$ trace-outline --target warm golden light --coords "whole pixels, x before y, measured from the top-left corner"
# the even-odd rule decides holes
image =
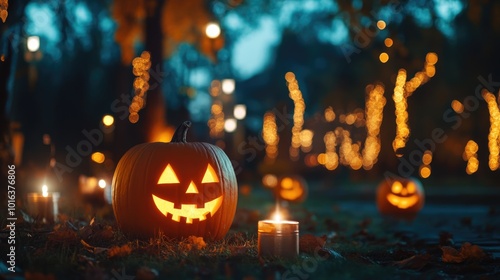
[[[237,127],[237,123],[236,119],[232,118],[229,118],[225,120],[224,125],[224,130],[229,133],[231,133],[235,131]]]
[[[421,177],[424,178],[428,178],[431,174],[431,170],[430,166],[426,165],[422,165],[420,168],[419,172]]]
[[[336,116],[334,111],[332,107],[330,106],[324,110],[324,116],[326,121],[328,122],[332,122],[334,121]]]
[[[464,110],[464,106],[461,102],[457,100],[453,100],[451,103],[451,106],[454,111],[458,114],[461,114]]]
[[[339,157],[336,151],[337,139],[336,134],[332,131],[330,131],[325,134],[324,138],[325,148],[325,153],[318,155],[318,160],[317,158],[318,163],[319,163],[323,165],[329,170],[334,170],[338,167],[339,161]]]
[[[149,88],[149,81],[150,77],[149,72],[151,65],[150,53],[146,51],[143,51],[140,56],[133,59],[132,62],[133,69],[131,70],[136,77],[133,84],[135,95],[129,107],[129,121],[132,123],[137,123],[139,119],[138,112],[144,107],[145,101],[145,95]]]
[[[180,183],[180,182],[171,165],[169,164],[168,164],[162,173],[158,181],[158,184],[167,184]]]
[[[208,24],[207,23],[205,30],[205,32],[206,36],[212,39],[214,39],[218,37],[221,33],[221,30],[219,24],[212,22]]]
[[[380,30],[384,30],[386,28],[386,24],[385,21],[381,20],[380,20],[378,21],[377,22],[377,26]]]
[[[366,113],[366,126],[367,136],[365,140],[364,147],[362,154],[362,164],[364,169],[370,170],[376,162],[381,149],[380,130],[383,118],[383,110],[386,103],[386,99],[384,96],[384,87],[379,84],[376,85],[369,85],[366,89],[367,93],[365,115]]]
[[[270,112],[266,112],[264,116],[263,126],[262,133],[263,139],[266,145],[265,152],[266,150],[266,160],[274,160],[278,154],[278,150],[279,136],[278,136],[276,120],[274,113]]]
[[[240,104],[238,104],[234,106],[233,114],[236,119],[241,120],[245,118],[246,116],[246,105]]]
[[[110,115],[105,115],[104,117],[103,115],[102,121],[105,126],[109,126],[108,127],[113,125],[114,123],[114,117]]]
[[[218,101],[214,101],[211,108],[211,117],[208,122],[209,129],[210,129],[209,133],[212,138],[218,138],[223,136],[225,123],[223,109],[222,103]]]
[[[438,55],[436,53],[432,52],[431,52],[426,55],[426,60],[427,64],[432,65],[436,64],[438,60]]]
[[[482,93],[483,98],[487,103],[490,116],[490,127],[488,137],[489,159],[488,163],[490,170],[494,171],[498,169],[500,165],[500,110],[495,95],[485,90]]]
[[[276,211],[272,216],[272,219],[277,222],[278,222],[282,221],[282,217],[281,213],[277,210]]]
[[[221,84],[222,90],[225,94],[229,95],[233,93],[235,89],[235,80],[233,79],[223,79]]]
[[[379,56],[379,58],[380,62],[385,63],[389,60],[389,56],[386,52],[382,52]]]
[[[389,48],[390,47],[393,45],[393,40],[390,38],[386,38],[384,41],[385,46]]]
[[[219,179],[217,174],[213,167],[209,164],[208,165],[206,171],[202,180],[202,183],[215,183],[219,182]]]
[[[8,4],[9,6],[8,0],[1,0],[0,3],[0,18],[4,24],[8,16]]]
[[[42,196],[44,197],[48,197],[48,186],[44,184],[42,187]]]
[[[306,129],[305,129],[301,131],[299,136],[300,138],[301,147],[304,152],[309,152],[312,148],[313,137],[314,135],[313,131]]]
[[[297,160],[299,156],[299,148],[301,147],[300,134],[302,127],[304,123],[304,114],[306,106],[299,86],[298,82],[295,77],[295,74],[291,72],[287,72],[285,75],[289,92],[289,97],[293,100],[294,104],[293,123],[292,130],[292,134],[291,145],[289,149],[289,155],[292,160]]]
[[[29,36],[27,39],[27,47],[28,51],[33,52],[35,52],[39,50],[40,46],[40,38],[37,36]]]
[[[267,174],[263,176],[262,181],[263,185],[267,187],[273,188],[277,186],[278,182],[277,176],[273,174]]]
[[[405,147],[408,136],[410,131],[407,122],[408,122],[407,103],[404,93],[404,86],[406,82],[406,70],[400,69],[397,76],[393,95],[393,99],[395,104],[396,126],[396,136],[393,142],[393,150],[398,154],[398,150]]]
[[[432,161],[432,151],[428,150],[426,151],[425,151],[422,157],[422,163],[425,165],[430,165]]]
[[[194,219],[198,219],[199,221],[203,221],[207,219],[207,215],[210,213],[212,217],[218,210],[222,204],[222,198],[224,197],[220,196],[208,202],[205,202],[204,207],[198,208],[196,204],[181,204],[180,208],[176,208],[174,203],[160,198],[154,195],[152,195],[153,200],[158,210],[166,217],[170,214],[172,215],[172,221],[180,222],[182,217],[186,219],[186,224],[192,224]]]
[[[104,189],[107,185],[106,181],[104,179],[100,179],[98,182],[98,186],[102,189]]]
[[[477,153],[479,148],[477,143],[473,140],[469,140],[466,145],[465,148],[463,155],[463,160],[467,161],[466,172],[469,176],[477,171],[479,166],[479,162],[477,158]]]
[[[95,162],[100,164],[104,162],[105,160],[105,155],[101,152],[94,152],[91,156],[91,160]]]

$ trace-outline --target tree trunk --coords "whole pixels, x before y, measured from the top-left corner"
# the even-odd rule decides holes
[[[162,10],[167,1],[161,0],[154,1],[150,0],[146,2],[146,8],[147,16],[145,22],[145,50],[149,52],[151,56],[150,78],[149,82],[150,88],[147,93],[146,105],[144,109],[141,118],[143,118],[143,134],[149,142],[154,138],[154,134],[160,132],[166,128],[166,107],[161,88],[164,77],[162,72],[163,52],[163,37],[161,24]]]

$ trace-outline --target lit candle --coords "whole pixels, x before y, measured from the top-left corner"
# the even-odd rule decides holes
[[[43,185],[42,189],[42,193],[27,193],[27,210],[28,214],[36,219],[41,221],[44,223],[52,223],[57,220],[58,210],[58,201],[60,196],[58,192],[48,192],[48,188],[47,185]]]
[[[293,221],[283,220],[279,211],[276,211],[272,220],[263,220],[258,222],[258,250],[259,256],[263,257],[270,256],[284,258],[294,258],[298,256],[299,252],[299,222]]]

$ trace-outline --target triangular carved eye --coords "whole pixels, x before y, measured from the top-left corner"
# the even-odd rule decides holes
[[[217,174],[213,168],[209,163],[207,167],[207,168],[202,180],[202,183],[214,183],[219,182],[219,178],[218,178]]]
[[[158,181],[158,184],[167,184],[180,183],[173,169],[169,163],[161,175]]]

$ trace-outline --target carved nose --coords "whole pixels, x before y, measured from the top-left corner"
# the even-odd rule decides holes
[[[187,190],[186,189],[186,194],[191,193],[198,194],[199,192],[196,186],[193,181],[191,181],[189,186]]]
[[[401,194],[402,195],[404,196],[408,194],[408,191],[406,189],[402,189]]]

